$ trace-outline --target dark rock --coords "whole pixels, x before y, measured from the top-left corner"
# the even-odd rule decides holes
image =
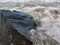
[[[29,15],[22,12],[19,12],[20,11],[0,10],[0,17],[1,17],[0,22],[1,23],[0,25],[2,26],[0,28],[2,29],[0,31],[1,32],[1,39],[0,39],[3,44],[2,45],[9,45],[8,41],[9,42],[8,34],[9,36],[12,35],[11,38],[13,38],[10,40],[11,43],[11,40],[16,40],[12,42],[14,42],[19,44],[16,44],[16,45],[21,45],[18,43],[18,39],[20,43],[20,40],[23,40],[23,41],[28,42],[28,44],[26,43],[26,45],[29,45],[29,43],[31,43],[31,41],[30,41],[29,32],[31,29],[35,29],[36,24],[35,24],[34,19],[30,16]],[[9,27],[12,27],[12,28]],[[14,28],[12,29],[12,28]],[[15,45],[15,44],[14,45]]]

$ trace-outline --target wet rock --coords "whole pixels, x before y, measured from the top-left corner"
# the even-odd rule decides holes
[[[2,43],[2,45],[9,45],[10,43],[14,42],[15,44],[14,45],[20,45],[21,43],[22,45],[30,45],[31,42],[31,45],[32,45],[32,43],[30,39],[29,32],[31,29],[35,29],[35,26],[36,26],[33,18],[27,14],[25,14],[26,13],[18,12],[18,11],[10,11],[10,10],[0,10],[0,16],[1,16],[1,20],[0,21],[1,21],[1,24],[0,25],[1,25],[1,29],[0,32],[1,32],[1,43]],[[12,27],[11,29],[10,27]],[[20,42],[22,42],[20,43]],[[27,43],[27,42],[29,42]],[[13,29],[12,29],[13,28]],[[9,37],[8,36],[9,36]],[[22,41],[21,41],[22,40]],[[26,44],[25,44],[26,43]]]

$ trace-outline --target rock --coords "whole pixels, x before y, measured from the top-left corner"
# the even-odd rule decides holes
[[[31,29],[35,29],[35,27],[36,25],[35,25],[34,19],[30,16],[29,15],[22,12],[18,12],[18,11],[10,11],[10,10],[0,10],[0,16],[1,16],[1,19],[0,22],[2,23],[0,25],[1,25],[1,42],[2,42],[2,45],[9,45],[8,41],[9,42],[8,36],[11,37],[10,39],[12,39],[10,40],[11,43],[11,40],[15,43],[15,45],[19,44],[18,45],[21,45],[18,43],[18,40],[22,41],[20,39],[20,36],[23,41],[28,42],[28,44],[26,43],[26,45],[30,45],[31,42],[31,40],[30,40],[29,32]],[[22,45],[25,45],[25,44],[22,44]],[[12,36],[9,35],[12,35]],[[11,27],[13,27],[11,28]],[[14,40],[16,40],[14,41]],[[17,44],[16,44],[17,43]]]

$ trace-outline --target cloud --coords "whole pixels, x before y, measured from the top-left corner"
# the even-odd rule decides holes
[[[23,2],[27,0],[0,0],[0,2],[10,2],[8,1],[15,2]]]

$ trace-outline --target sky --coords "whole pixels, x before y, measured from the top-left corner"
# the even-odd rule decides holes
[[[0,0],[0,2],[10,2],[8,1],[15,2],[24,2],[26,0]]]
[[[9,1],[14,2],[21,2],[32,1],[30,0],[0,0],[0,2],[11,2]],[[39,0],[41,1],[49,2],[56,1],[60,1],[60,0]],[[36,1],[38,1],[38,0],[34,0]],[[33,0],[31,0],[33,1],[35,1]]]

